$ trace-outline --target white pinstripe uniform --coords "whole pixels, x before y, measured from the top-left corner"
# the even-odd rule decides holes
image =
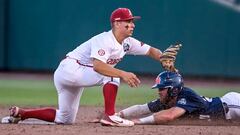
[[[119,86],[120,82],[120,78],[114,78],[105,76],[98,73],[93,70],[93,58],[97,59],[113,67],[123,58],[125,54],[142,55],[146,54],[150,48],[150,46],[139,41],[131,37],[125,39],[122,44],[119,44],[115,38],[111,30],[110,31],[101,33],[101,34],[95,36],[89,40],[85,42],[79,46],[73,51],[68,53],[66,59],[62,60],[60,64],[54,74],[54,81],[58,94],[59,111],[57,110],[55,121],[57,123],[74,123],[78,109],[79,103],[84,87],[89,87],[99,85],[103,85],[109,82]]]
[[[229,111],[226,114],[226,119],[239,120],[240,120],[240,93],[234,92],[230,92],[226,94],[222,97],[221,96],[221,101],[226,103],[228,107]]]

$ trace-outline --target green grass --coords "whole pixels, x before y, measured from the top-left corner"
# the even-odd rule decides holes
[[[0,105],[3,106],[17,105],[24,106],[57,106],[57,93],[53,84],[52,80],[0,80]],[[138,88],[131,88],[126,85],[121,85],[118,92],[117,100],[116,104],[119,106],[127,106],[129,105],[145,103],[157,98],[156,90],[151,90],[149,85],[143,85]],[[86,105],[103,106],[103,98],[102,91],[101,87],[93,87],[91,88],[86,88],[82,96],[81,101],[81,105]],[[203,88],[199,87],[193,87],[199,94],[210,97],[221,96],[230,91],[220,87]],[[240,88],[237,88],[233,90],[240,93]]]
[[[0,80],[0,105],[4,106],[15,105],[40,106],[53,105],[57,105],[57,93],[54,86],[53,82],[49,80]],[[148,86],[144,86],[140,88],[136,88],[134,89],[129,87],[125,85],[121,85],[121,86],[118,92],[117,100],[116,104],[119,105],[130,105],[138,103],[143,103],[153,99],[157,96],[153,90],[149,90]],[[91,88],[86,88],[83,93],[81,100],[81,105],[95,105],[99,106],[103,105],[103,101],[102,88],[100,87],[93,87]]]
[[[203,95],[209,97],[213,97],[222,96],[227,93],[230,92],[239,92],[240,94],[240,88],[236,88],[232,89],[217,87],[208,87],[210,88],[203,87],[205,88],[199,87],[194,87],[194,89],[198,94]]]
[[[57,103],[57,94],[55,90],[54,86],[52,82],[47,80],[43,80],[39,81],[35,80],[0,80],[0,104],[3,105],[56,105]]]

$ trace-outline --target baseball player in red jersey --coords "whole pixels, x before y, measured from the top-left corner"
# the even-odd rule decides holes
[[[25,109],[14,106],[15,107],[10,108],[10,112],[9,123],[17,123],[18,121],[30,118],[34,118],[51,122],[66,124],[71,124],[75,122],[76,117],[78,110],[80,98],[85,87],[89,87],[101,85],[103,90],[105,109],[105,113],[103,117],[100,121],[104,126],[132,126],[135,124],[131,121],[127,120],[115,115],[115,102],[120,81],[120,78],[131,87],[136,87],[141,83],[137,76],[133,73],[114,68],[117,63],[122,60],[125,54],[140,55],[145,55],[162,62],[159,58],[164,55],[160,50],[143,43],[132,37],[133,32],[135,27],[134,20],[139,19],[139,16],[133,16],[131,12],[128,8],[118,8],[112,12],[110,19],[112,29],[106,32],[101,33],[93,37],[80,45],[75,49],[67,54],[65,59],[60,63],[54,74],[54,82],[58,95],[58,101],[59,109],[50,108],[30,109]],[[179,48],[172,49],[171,46],[168,53],[173,58]]]

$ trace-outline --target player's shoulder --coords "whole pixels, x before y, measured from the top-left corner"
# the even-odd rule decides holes
[[[106,31],[108,32],[103,32],[91,38],[93,39],[91,39],[95,44],[107,47],[111,47],[111,44],[114,42],[112,38],[113,38],[113,36],[111,32],[112,31]]]
[[[187,87],[183,87],[182,91],[179,93],[180,95],[191,96],[195,96],[198,94],[192,89]]]
[[[106,39],[110,37],[111,35],[110,31],[106,32],[106,31],[103,32],[98,34],[91,38],[94,39]]]
[[[140,46],[147,45],[145,43],[133,37],[129,37],[125,39],[124,42],[125,43],[130,44],[128,45],[133,45]]]
[[[130,43],[133,42],[141,42],[139,41],[133,37],[126,37],[128,38],[124,39],[124,42]]]
[[[179,94],[177,98],[177,104],[182,105],[180,106],[185,105],[187,105],[192,102],[194,102],[199,99],[199,95],[196,94],[192,89],[187,87],[183,87],[183,88]]]

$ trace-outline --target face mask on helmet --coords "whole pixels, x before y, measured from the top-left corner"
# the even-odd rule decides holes
[[[162,72],[157,76],[156,81],[154,86],[152,86],[152,89],[154,89],[158,88],[159,90],[168,88],[168,95],[172,97],[177,96],[178,94],[181,90],[183,86],[183,80],[180,74],[175,72],[165,71],[163,72]]]

